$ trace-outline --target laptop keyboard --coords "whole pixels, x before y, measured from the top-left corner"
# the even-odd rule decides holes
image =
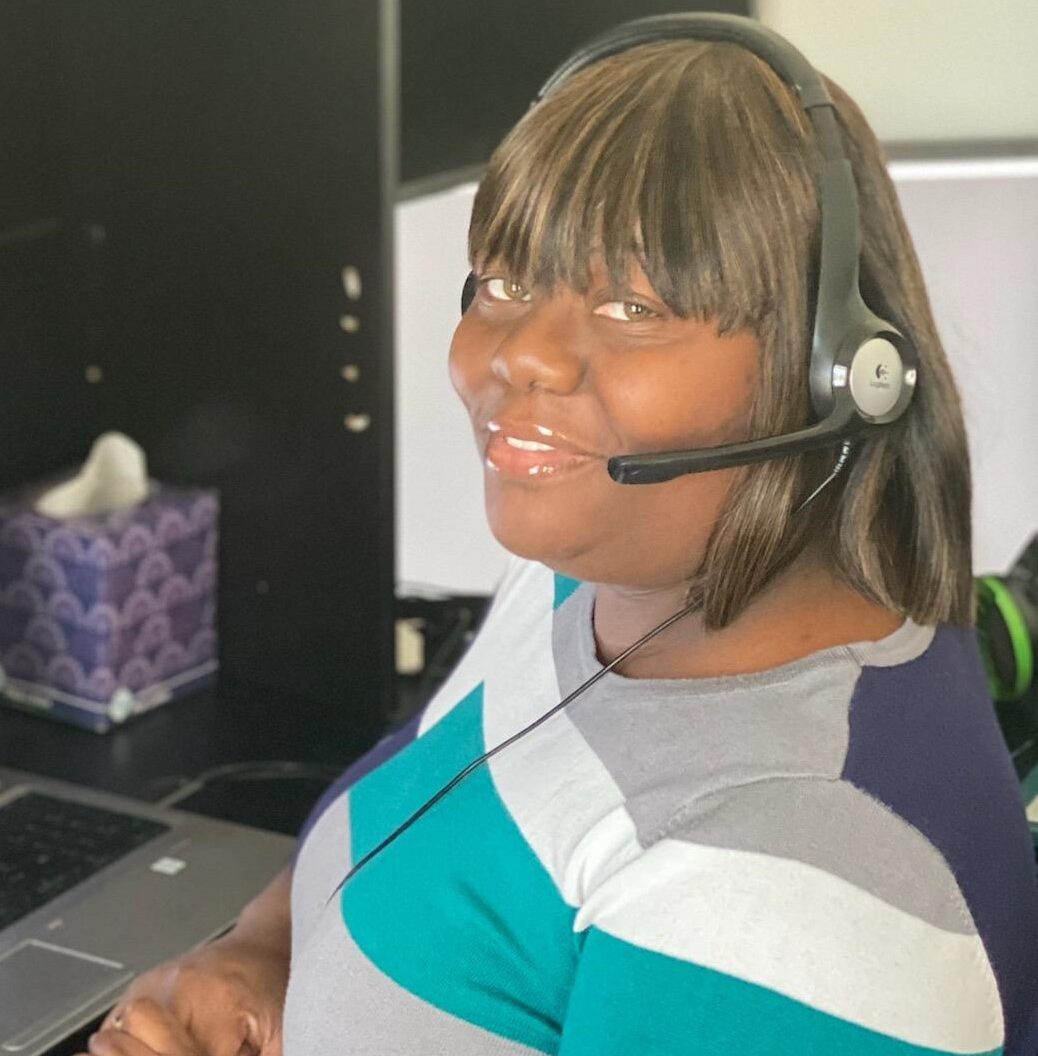
[[[115,812],[37,793],[27,793],[0,807],[0,931],[169,828],[164,824],[134,815]]]

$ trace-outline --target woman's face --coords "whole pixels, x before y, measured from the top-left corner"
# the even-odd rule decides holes
[[[758,354],[757,338],[745,330],[719,338],[713,323],[678,317],[661,301],[641,269],[632,265],[625,288],[611,288],[603,266],[594,266],[586,295],[563,285],[551,293],[520,289],[492,262],[482,268],[477,295],[456,329],[450,352],[451,381],[468,410],[484,469],[486,513],[493,534],[508,550],[580,579],[639,588],[665,587],[685,580],[697,569],[734,470],[687,475],[661,484],[619,485],[610,478],[605,464],[611,455],[704,447],[745,438]]]

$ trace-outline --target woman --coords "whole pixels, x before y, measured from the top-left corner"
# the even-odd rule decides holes
[[[880,149],[855,105],[831,84],[863,205],[862,289],[868,303],[911,335],[919,354],[919,388],[904,418],[861,439],[842,473],[837,449],[636,487],[615,484],[604,468],[610,454],[702,447],[791,431],[810,421],[807,370],[817,255],[816,142],[796,97],[763,62],[734,44],[683,40],[636,46],[569,77],[519,123],[494,154],[474,205],[469,248],[478,287],[451,344],[450,376],[472,419],[493,533],[515,556],[478,640],[422,715],[355,764],[313,813],[295,866],[254,902],[228,937],[140,979],[89,1045],[93,1054],[299,1053],[492,1053],[935,1052],[1033,1054],[1038,1048],[1038,911],[1032,850],[1012,771],[981,677],[972,631],[968,461],[959,402]],[[343,885],[353,866],[471,760],[530,724],[646,632],[686,606],[691,609],[565,709],[472,773]]]

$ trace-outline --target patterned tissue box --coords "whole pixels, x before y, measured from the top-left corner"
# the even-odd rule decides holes
[[[154,484],[145,502],[124,511],[60,521],[33,512],[33,495],[0,500],[0,697],[101,733],[129,717],[214,682],[217,667],[216,608],[218,497],[213,491]]]

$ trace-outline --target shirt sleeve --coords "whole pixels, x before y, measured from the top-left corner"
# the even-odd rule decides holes
[[[715,1056],[805,1056],[891,1056],[1000,1053],[1003,1039],[1002,1009],[991,967],[951,875],[945,870],[924,910],[909,911],[852,880],[794,857],[737,846],[712,846],[696,842],[695,826],[674,828],[600,886],[579,909],[574,925],[582,945],[563,1028],[558,1056],[631,1056],[635,1054]],[[897,839],[875,854],[897,854]]]

